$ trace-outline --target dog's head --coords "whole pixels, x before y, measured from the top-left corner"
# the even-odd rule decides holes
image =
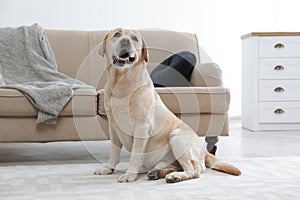
[[[148,63],[148,52],[144,41],[140,34],[137,31],[118,28],[113,30],[106,34],[103,41],[100,46],[99,55],[105,56],[107,60],[108,66],[113,66],[121,68],[128,68],[133,66],[137,63]]]

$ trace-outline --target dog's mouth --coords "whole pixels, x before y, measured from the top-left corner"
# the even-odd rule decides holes
[[[130,55],[130,53],[128,52],[124,52],[122,53],[118,56],[113,56],[113,63],[114,65],[123,66],[126,64],[130,64],[134,62],[136,58],[135,57],[134,55]]]

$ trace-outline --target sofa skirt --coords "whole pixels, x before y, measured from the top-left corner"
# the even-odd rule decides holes
[[[36,118],[25,117],[7,118],[0,117],[0,142],[41,142],[64,141],[79,141],[104,140],[109,139],[108,134],[108,121],[106,117],[97,115],[92,117],[59,117],[56,125],[36,124]],[[195,130],[199,136],[228,136],[228,118],[227,114],[182,114],[178,116]]]

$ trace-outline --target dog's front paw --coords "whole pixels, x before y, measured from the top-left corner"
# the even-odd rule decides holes
[[[111,174],[115,171],[113,169],[106,166],[102,168],[100,168],[95,170],[94,174],[97,175],[106,175]]]
[[[132,182],[136,180],[137,180],[138,174],[134,173],[127,173],[120,175],[120,176],[118,180],[120,182]]]
[[[160,170],[151,170],[153,171],[149,171],[147,175],[147,176],[149,180],[156,180],[162,178],[162,174],[161,174]]]

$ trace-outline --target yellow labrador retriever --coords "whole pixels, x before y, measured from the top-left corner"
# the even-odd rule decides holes
[[[172,183],[199,177],[201,172],[207,167],[235,175],[240,175],[240,170],[229,164],[221,161],[211,154],[206,151],[206,143],[186,124],[174,115],[164,104],[155,90],[147,70],[146,65],[148,61],[148,52],[144,41],[140,34],[133,30],[126,30],[119,28],[108,33],[101,44],[99,54],[106,57],[107,65],[107,82],[105,86],[104,103],[109,123],[109,134],[111,142],[110,154],[110,158],[106,166],[95,171],[95,174],[101,175],[106,174],[112,174],[119,161],[121,148],[124,146],[131,153],[128,170],[118,178],[119,182],[131,182],[136,180],[139,173],[147,171],[149,179],[153,180],[165,178],[167,183]]]

